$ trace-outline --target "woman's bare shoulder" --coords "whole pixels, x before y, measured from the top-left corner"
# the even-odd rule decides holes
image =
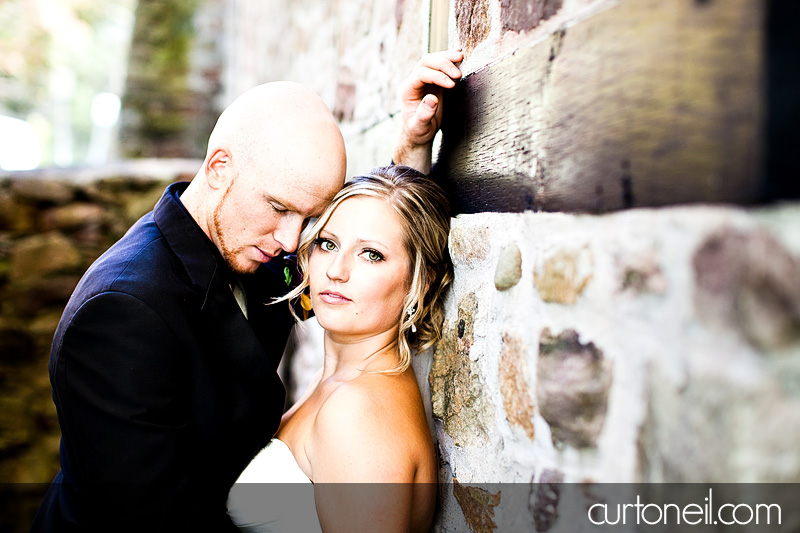
[[[369,429],[363,425],[376,426],[393,425],[409,401],[410,392],[405,384],[398,377],[380,374],[365,374],[340,386],[332,393],[328,397],[318,413],[318,419],[326,420],[332,418],[341,423],[359,425],[358,429]]]
[[[408,386],[396,377],[377,374],[360,377],[341,386],[328,397],[317,413],[313,430],[314,452],[317,457],[316,463],[323,466],[326,477],[331,476],[337,480],[365,482],[396,481],[412,481],[419,459],[417,450],[419,445],[417,435],[427,429],[426,422],[415,413],[413,403],[408,397],[409,393]],[[315,477],[322,473],[315,468]]]

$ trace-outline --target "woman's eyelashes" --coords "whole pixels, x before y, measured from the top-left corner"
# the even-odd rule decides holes
[[[318,237],[314,242],[315,248],[325,251],[330,252],[335,251],[337,248],[336,243],[329,239]]]
[[[361,252],[362,256],[369,261],[374,263],[379,262],[384,260],[384,256],[379,252],[375,250],[371,249],[366,249]]]
[[[380,262],[385,259],[384,255],[380,252],[374,249],[369,248],[365,248],[359,252],[359,255],[369,262],[374,263]],[[336,243],[330,239],[319,237],[314,241],[315,248],[327,252],[335,252],[338,248]]]

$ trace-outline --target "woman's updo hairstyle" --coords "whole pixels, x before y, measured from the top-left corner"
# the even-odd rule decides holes
[[[300,285],[280,300],[293,300],[299,297],[309,284],[307,276],[309,258],[320,232],[338,206],[348,198],[364,196],[382,199],[396,212],[402,223],[406,249],[411,260],[410,272],[411,284],[405,299],[399,331],[398,348],[401,362],[389,373],[401,373],[410,366],[412,350],[423,351],[440,340],[444,315],[444,295],[452,281],[453,269],[447,246],[450,227],[449,204],[443,189],[423,174],[410,167],[398,165],[373,168],[369,173],[356,176],[346,183],[301,241],[297,252],[298,268],[303,279]]]

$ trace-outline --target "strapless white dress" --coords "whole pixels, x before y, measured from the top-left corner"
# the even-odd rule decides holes
[[[254,533],[322,533],[316,509],[313,484],[300,468],[291,451],[285,443],[277,439],[272,439],[266,447],[260,451],[245,469],[230,490],[228,498],[228,513],[236,526],[242,531]]]

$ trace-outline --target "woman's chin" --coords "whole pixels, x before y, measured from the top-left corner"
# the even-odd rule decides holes
[[[333,313],[318,313],[315,308],[315,315],[319,324],[327,333],[336,334],[351,334],[354,328],[350,327],[347,323],[346,325],[340,317],[337,318]]]

